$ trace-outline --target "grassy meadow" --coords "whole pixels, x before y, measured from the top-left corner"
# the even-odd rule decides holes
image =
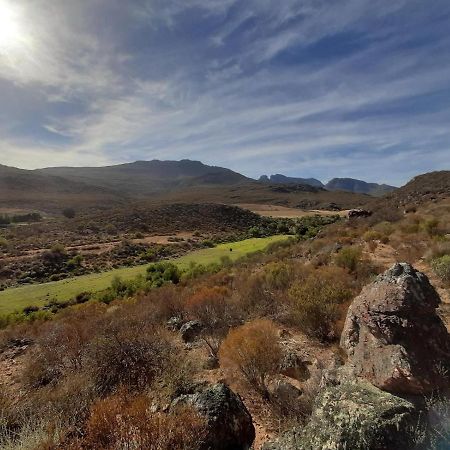
[[[116,269],[106,272],[86,275],[59,281],[7,289],[0,293],[0,314],[8,313],[23,309],[28,306],[41,306],[54,299],[58,301],[68,300],[83,292],[97,292],[108,288],[115,277],[119,277],[124,280],[130,280],[141,274],[145,274],[148,264],[139,266]],[[172,260],[182,269],[187,268],[192,263],[207,265],[220,262],[221,258],[226,256],[234,261],[251,253],[264,250],[272,243],[286,240],[290,236],[278,235],[265,238],[254,238],[232,243],[221,244],[213,248],[202,249]]]

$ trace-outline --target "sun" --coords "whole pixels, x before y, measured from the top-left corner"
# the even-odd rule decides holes
[[[20,24],[20,17],[19,10],[13,4],[7,0],[0,0],[0,53],[8,53],[18,47],[20,47],[23,42],[23,31]]]

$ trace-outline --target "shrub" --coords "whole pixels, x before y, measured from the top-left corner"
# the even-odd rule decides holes
[[[351,297],[351,292],[346,285],[345,281],[345,273],[328,269],[328,271],[322,270],[309,275],[305,280],[295,283],[289,291],[289,295],[290,307],[287,320],[298,326],[308,335],[323,340],[329,340],[335,338],[336,334],[336,323],[340,317],[340,305]]]
[[[421,225],[421,228],[430,236],[434,236],[438,234],[439,220],[435,218],[425,220]]]
[[[362,249],[359,247],[348,246],[341,249],[335,258],[335,263],[336,261],[337,266],[348,270],[353,273],[357,268],[362,256]]]
[[[213,287],[202,287],[187,299],[185,306],[186,310],[190,316],[199,319],[204,327],[202,334],[202,338],[208,347],[212,357],[216,358],[219,350],[220,342],[228,330],[231,324],[235,321],[226,298],[231,294],[226,287],[220,286]]]
[[[115,395],[98,401],[93,405],[86,429],[86,435],[82,443],[83,448],[92,449],[108,449],[129,448],[132,441],[132,448],[155,450],[185,450],[196,448],[206,434],[207,427],[205,420],[195,411],[186,407],[177,409],[170,414],[162,413],[150,413],[150,400],[142,395],[133,397],[121,392]]]
[[[111,329],[107,329],[90,344],[88,357],[89,361],[89,369],[92,373],[97,389],[103,393],[109,393],[119,386],[125,386],[129,389],[139,391],[151,385],[155,380],[163,375],[173,358],[178,358],[178,352],[164,331],[148,324],[137,322],[135,323],[120,324],[115,323]],[[129,322],[134,319],[130,318]]]
[[[446,283],[450,282],[450,255],[446,255],[436,258],[431,261],[431,266],[434,273]]]
[[[151,264],[147,269],[147,279],[150,283],[152,287],[159,287],[166,283],[170,283],[177,284],[180,280],[181,275],[180,271],[176,265],[170,262],[158,262],[160,263]]]
[[[9,242],[5,239],[7,238],[0,237],[0,248],[3,249],[8,249],[9,245]]]
[[[65,208],[62,212],[63,216],[67,218],[71,219],[75,218],[76,214],[75,210],[72,208]]]
[[[282,352],[278,338],[277,329],[271,321],[264,319],[259,319],[243,325],[230,331],[220,348],[219,354],[221,365],[238,369],[248,383],[252,386],[265,397],[268,398],[267,381],[268,376],[277,372],[282,356]]]

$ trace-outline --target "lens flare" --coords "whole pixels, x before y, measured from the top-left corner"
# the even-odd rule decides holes
[[[13,4],[6,0],[0,0],[0,53],[5,53],[7,54],[22,45],[24,40],[23,30],[21,28],[19,10]]]

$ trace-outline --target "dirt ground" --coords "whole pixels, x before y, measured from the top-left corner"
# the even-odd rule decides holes
[[[337,214],[344,217],[348,214],[348,210],[339,211],[323,210],[304,210],[300,209],[274,205],[250,204],[236,204],[235,206],[252,211],[253,212],[262,216],[277,218],[298,218],[317,215],[327,216],[328,215],[335,215]]]

